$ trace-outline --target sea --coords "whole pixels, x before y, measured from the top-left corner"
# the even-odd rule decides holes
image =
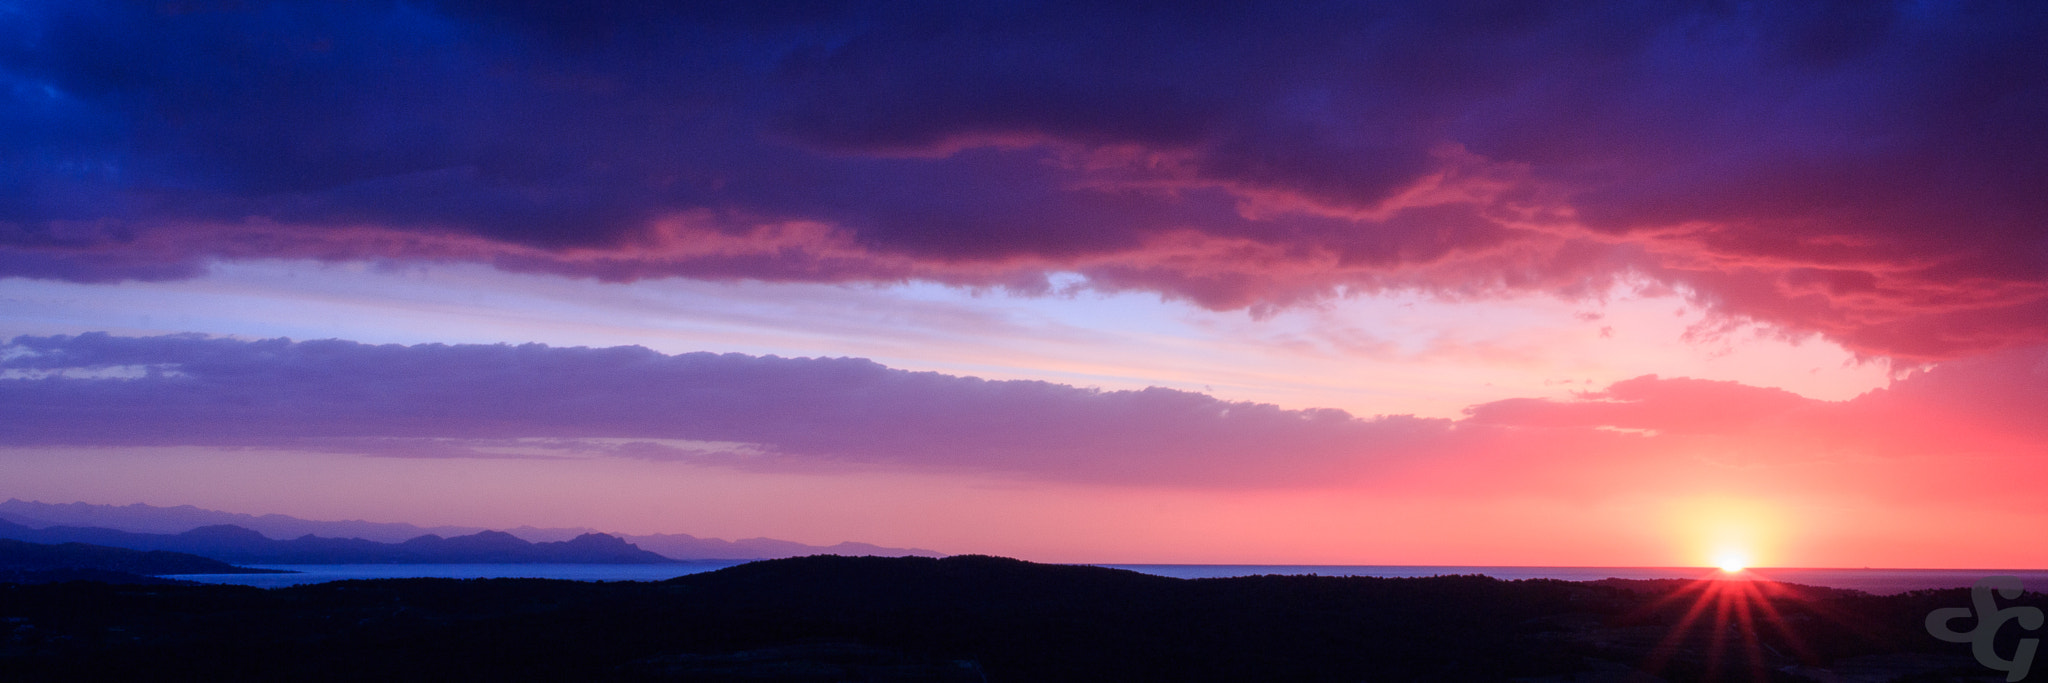
[[[1108,564],[1092,565],[1183,579],[1223,578],[1263,575],[1355,576],[1396,578],[1459,575],[1482,575],[1505,580],[1538,579],[1589,581],[1610,578],[1764,580],[1856,590],[1880,596],[1917,590],[1968,587],[1983,577],[1997,575],[2019,576],[2028,590],[2048,592],[2048,570],[1950,569],[1782,569],[1758,568],[1732,573],[1712,568],[1680,568],[1407,566]],[[208,583],[274,588],[344,580],[407,578],[532,578],[586,581],[657,581],[744,564],[736,559],[649,565],[593,564],[360,564],[338,565],[250,565],[294,572],[289,574],[186,574],[166,577]]]

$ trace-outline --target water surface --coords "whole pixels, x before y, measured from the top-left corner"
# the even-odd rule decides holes
[[[1925,589],[1968,587],[1986,575],[2017,575],[2028,590],[2048,592],[2048,570],[1944,569],[1753,569],[1732,575],[1713,568],[1511,567],[1415,566],[1106,564],[1096,565],[1176,578],[1222,578],[1261,575],[1363,576],[1396,578],[1450,575],[1483,575],[1505,580],[1540,579],[1587,581],[1609,578],[1642,579],[1762,579],[1857,590],[1882,595]],[[364,564],[342,565],[250,565],[299,572],[294,574],[237,574],[177,575],[169,577],[209,583],[246,585],[269,588],[352,579],[421,578],[537,578],[588,581],[656,581],[743,564],[737,560],[717,560],[651,565],[587,564]]]
[[[1505,580],[1542,579],[1589,581],[1611,578],[1634,579],[1764,579],[1799,584],[1858,590],[1881,596],[1923,589],[1966,588],[1987,575],[2018,575],[2028,590],[2048,592],[2048,570],[1971,569],[1757,568],[1731,574],[1716,568],[1656,567],[1496,567],[1474,566],[1338,566],[1316,565],[1192,565],[1126,564],[1122,565],[1099,565],[1179,578],[1220,578],[1266,574],[1281,575],[1359,576],[1396,578],[1478,574]]]

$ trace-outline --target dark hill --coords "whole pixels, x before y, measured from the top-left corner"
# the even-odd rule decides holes
[[[0,539],[0,571],[17,572],[41,572],[55,570],[88,570],[150,576],[173,574],[211,574],[286,573],[276,570],[245,568],[194,555],[163,551],[139,551],[78,543],[42,544]]]
[[[196,586],[199,582],[105,570],[89,569],[60,568],[41,570],[0,570],[0,584],[33,585],[85,581],[105,584],[128,585],[173,585]]]
[[[1126,570],[1080,565],[1041,564],[1008,558],[979,555],[960,555],[943,558],[909,557],[857,557],[821,555],[760,561],[667,580],[669,584],[746,592],[776,585],[778,594],[797,599],[821,599],[854,595],[879,601],[970,595],[980,599],[1000,599],[1026,596],[1041,597],[1049,591],[1112,595],[1163,590],[1183,585],[1185,581]]]
[[[971,652],[990,671],[1029,671],[1031,675],[1015,680],[1357,680],[1356,672],[1375,671],[1391,679],[1431,680],[1435,673],[1469,666],[1480,679],[1561,671],[1569,662],[1526,638],[1530,618],[1572,609],[1575,601],[1608,591],[1564,582],[1505,582],[1483,577],[1388,579],[1269,576],[1189,581],[1098,567],[1038,564],[998,557],[892,558],[821,556],[757,562],[665,581],[708,607],[732,614],[725,628],[770,639],[796,637],[785,625],[830,621],[904,635],[901,643],[923,652]],[[1497,643],[1489,653],[1468,652],[1474,640]],[[824,629],[804,635],[823,637],[854,632]]]
[[[1966,589],[1887,596],[1707,582],[1620,585],[1458,576],[1406,579],[1294,576],[1178,580],[1115,570],[969,556],[942,559],[814,557],[759,562],[657,583],[425,579],[339,582],[270,590],[218,586],[123,588],[86,583],[0,587],[0,670],[25,680],[489,680],[1203,682],[1507,681],[1808,681],[1841,679],[1830,668],[1856,672],[1855,680],[1970,681],[1986,673],[1961,646],[1928,637],[1921,623],[1932,608],[1970,605]],[[1717,595],[1749,595],[1760,601],[1738,609],[1699,601]],[[2017,602],[2041,607],[2048,599],[2031,593]]]

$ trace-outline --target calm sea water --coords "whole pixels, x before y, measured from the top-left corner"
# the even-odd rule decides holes
[[[1649,579],[1750,578],[1858,590],[1883,595],[1923,589],[1967,587],[1986,575],[2017,575],[2029,590],[2048,591],[2048,570],[1866,569],[1752,569],[1733,576],[1710,568],[1628,568],[1274,565],[1183,565],[1123,564],[1102,566],[1178,578],[1221,578],[1260,575],[1292,575],[1406,577],[1477,574],[1508,580],[1539,578],[1584,581],[1608,578]],[[587,581],[656,581],[743,564],[738,561],[706,561],[663,565],[562,564],[387,564],[365,565],[255,565],[263,568],[291,570],[297,574],[180,575],[171,577],[209,583],[246,585],[269,588],[352,579],[416,578],[539,578]]]
[[[1714,568],[1496,567],[1420,566],[1169,565],[1100,565],[1177,578],[1218,578],[1266,574],[1387,577],[1391,578],[1478,574],[1506,580],[1537,579],[1588,581],[1610,578],[1641,579],[1763,579],[1799,584],[1858,590],[1882,596],[1915,590],[1968,587],[1987,575],[2018,575],[2028,590],[2048,592],[2048,570],[1908,569],[1788,569],[1756,568],[1731,575]]]

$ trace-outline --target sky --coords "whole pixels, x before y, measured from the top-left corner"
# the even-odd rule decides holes
[[[2048,268],[2048,9],[2037,3],[1305,3],[1283,12],[1250,3],[81,2],[0,2],[0,497],[57,502],[182,505],[313,518],[861,542],[1057,562],[1605,566],[2048,567]]]

